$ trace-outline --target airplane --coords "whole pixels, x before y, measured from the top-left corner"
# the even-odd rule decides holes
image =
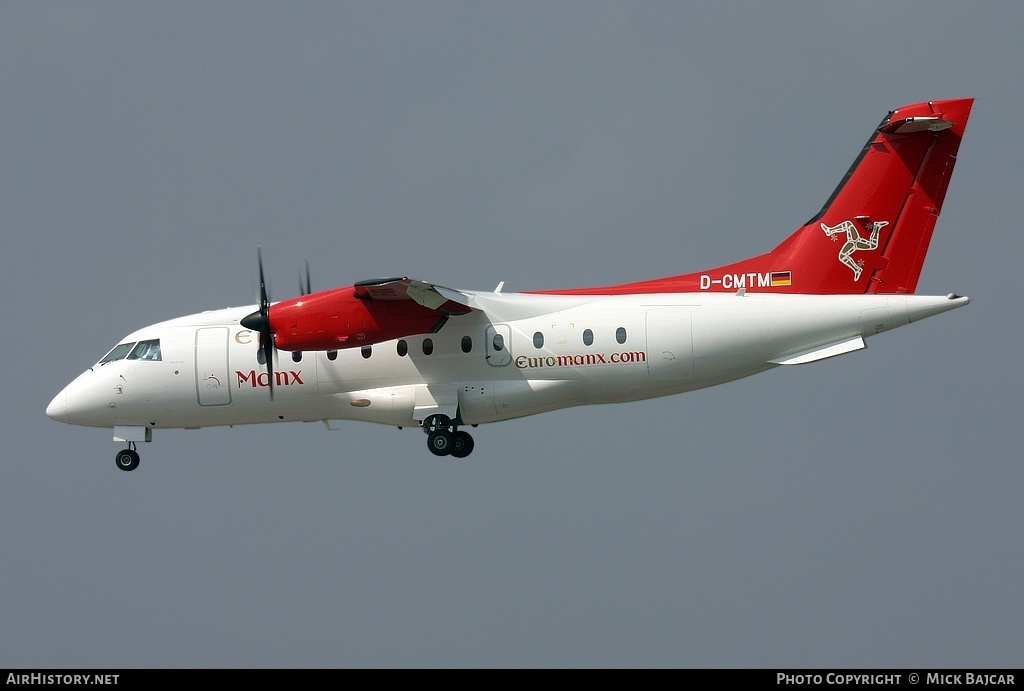
[[[466,428],[581,405],[624,402],[673,395],[728,382],[777,367],[811,363],[866,348],[865,338],[968,304],[968,297],[914,295],[973,103],[969,98],[916,103],[892,110],[882,120],[822,209],[770,252],[700,272],[618,285],[513,293],[453,289],[408,277],[381,278],[317,292],[311,290],[308,268],[300,296],[273,303],[267,295],[261,251],[257,247],[260,293],[258,305],[205,312],[158,323],[130,334],[55,397],[45,411],[54,421],[113,429],[114,440],[128,444],[114,459],[127,472],[140,465],[136,442],[151,442],[153,430],[296,421],[323,422],[330,430],[336,421],[351,420],[423,429],[431,453],[465,459],[475,447]]]

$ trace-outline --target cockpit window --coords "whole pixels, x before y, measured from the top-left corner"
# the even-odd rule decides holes
[[[123,343],[118,345],[114,348],[105,356],[100,360],[100,364],[123,359],[129,354],[136,343],[133,342],[129,343]]]
[[[161,357],[160,342],[158,338],[154,340],[140,341],[126,358],[130,360],[139,360],[160,361]]]
[[[158,361],[162,359],[159,339],[145,341],[124,343],[118,345],[100,360],[99,364],[104,364],[110,362],[124,359]]]

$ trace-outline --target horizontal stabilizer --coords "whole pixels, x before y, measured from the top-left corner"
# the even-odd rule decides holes
[[[928,131],[936,132],[953,127],[955,123],[935,116],[920,116],[905,118],[901,120],[893,120],[880,128],[880,131],[897,134],[905,134]]]
[[[866,345],[862,336],[858,336],[840,341],[806,350],[793,354],[770,360],[770,364],[791,365],[804,364],[832,357],[865,348]]]

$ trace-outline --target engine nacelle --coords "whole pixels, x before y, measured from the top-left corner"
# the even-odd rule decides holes
[[[270,330],[275,334],[275,346],[281,350],[296,351],[335,350],[362,346],[438,330],[450,314],[466,312],[466,308],[454,303],[445,304],[439,309],[431,309],[409,299],[383,300],[357,296],[355,286],[348,286],[297,297],[274,304],[269,309]]]

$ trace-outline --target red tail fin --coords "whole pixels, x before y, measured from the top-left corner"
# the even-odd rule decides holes
[[[882,121],[821,211],[769,253],[708,271],[612,287],[557,292],[596,293],[735,291],[740,288],[761,292],[798,293],[914,293],[931,237],[943,201],[974,99],[959,99],[911,104],[892,111]]]
[[[973,100],[962,99],[921,103],[899,108],[888,115],[875,131],[862,152],[824,207],[815,217],[766,256],[792,264],[795,292],[828,293],[914,293],[932,234],[941,209]]]

